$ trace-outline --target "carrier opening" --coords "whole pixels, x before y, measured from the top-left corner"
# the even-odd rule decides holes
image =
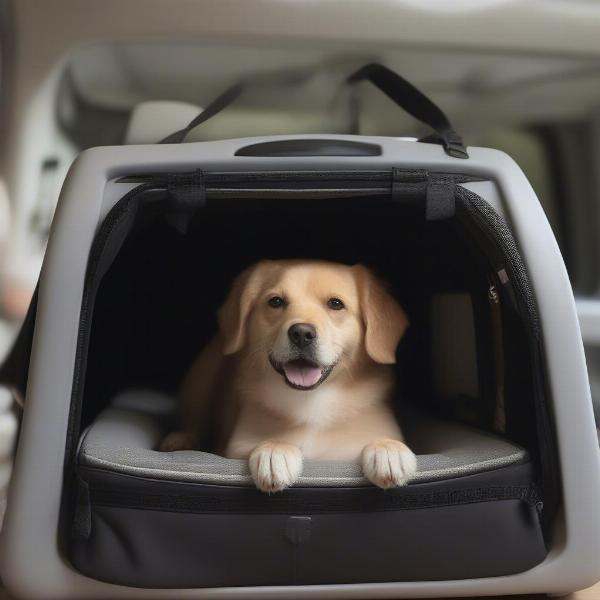
[[[216,314],[234,277],[249,265],[265,258],[323,259],[346,264],[364,263],[382,278],[408,314],[411,325],[399,347],[397,361],[398,405],[415,405],[442,417],[494,432],[532,450],[536,447],[533,375],[527,349],[528,330],[520,317],[505,265],[495,264],[459,217],[430,223],[420,211],[384,197],[355,197],[324,200],[277,198],[259,200],[231,198],[208,204],[196,213],[184,234],[173,222],[172,217],[154,204],[137,209],[134,222],[100,283],[94,301],[82,407],[82,428],[88,426],[116,395],[130,388],[148,388],[175,396],[182,378],[200,349],[217,333]]]
[[[544,400],[543,367],[539,353],[539,326],[527,277],[507,226],[486,202],[445,175],[455,188],[452,210],[428,219],[422,190],[395,197],[393,176],[318,174],[290,183],[295,177],[264,174],[218,176],[214,191],[204,187],[196,204],[154,180],[131,192],[112,209],[99,230],[89,260],[72,405],[66,514],[71,527],[70,556],[79,570],[110,582],[163,587],[273,584],[273,570],[265,566],[232,575],[220,568],[204,574],[182,567],[166,576],[145,549],[156,542],[157,556],[167,547],[184,562],[190,559],[163,528],[178,523],[182,540],[211,531],[221,541],[220,520],[205,520],[211,515],[234,521],[247,538],[246,551],[263,535],[254,520],[238,521],[245,515],[257,515],[276,538],[281,525],[293,541],[297,539],[296,524],[282,525],[281,518],[313,520],[336,537],[343,514],[351,513],[361,534],[334,542],[330,552],[355,556],[393,546],[397,530],[431,526],[428,515],[445,520],[451,512],[465,539],[461,547],[462,568],[453,559],[457,538],[447,529],[436,535],[440,566],[421,574],[389,563],[378,573],[352,567],[336,573],[321,574],[316,557],[302,580],[284,574],[281,582],[329,583],[429,579],[489,576],[517,572],[542,561],[558,495],[552,430]],[[200,350],[217,332],[216,314],[234,277],[249,265],[264,259],[319,259],[348,264],[362,263],[377,273],[408,314],[411,323],[397,351],[396,410],[408,444],[417,454],[418,472],[407,486],[385,491],[370,486],[355,463],[306,462],[299,482],[281,494],[266,495],[253,488],[246,462],[217,456],[210,444],[198,451],[157,452],[162,435],[175,428],[173,408],[181,379]],[[490,534],[513,548],[509,554],[484,556]],[[267,554],[276,562],[288,551],[274,541]],[[118,562],[114,557],[115,536],[128,541]],[[375,528],[377,540],[362,527],[384,513]],[[522,534],[522,553],[514,554],[514,540]],[[131,525],[138,514],[146,534]],[[513,524],[505,530],[491,525],[492,521]],[[230,546],[223,544],[223,565]],[[129,547],[145,557],[130,556]]]

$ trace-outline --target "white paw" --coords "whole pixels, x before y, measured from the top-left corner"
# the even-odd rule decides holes
[[[249,469],[257,488],[264,492],[278,492],[291,485],[297,480],[302,471],[303,456],[299,448],[290,444],[275,442],[264,442],[253,450],[249,458]]]
[[[365,477],[378,487],[386,489],[402,485],[417,471],[416,458],[412,451],[402,442],[389,439],[379,439],[368,445],[362,451],[362,467]]]

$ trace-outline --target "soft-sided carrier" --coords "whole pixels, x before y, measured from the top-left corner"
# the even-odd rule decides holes
[[[2,541],[2,578],[14,594],[43,598],[120,598],[209,597],[218,589],[221,597],[415,597],[537,592],[566,593],[595,582],[600,572],[600,464],[582,345],[570,286],[557,245],[534,193],[514,161],[496,150],[464,147],[442,112],[405,82],[382,67],[371,66],[353,79],[368,78],[437,132],[427,143],[365,136],[299,136],[94,149],[83,152],[71,170],[57,210],[37,297],[3,376],[16,384],[28,377],[25,415]],[[411,325],[398,350],[396,408],[408,441],[418,456],[418,472],[407,486],[386,491],[370,486],[354,463],[308,462],[297,484],[270,496],[254,489],[245,462],[217,457],[211,450],[162,453],[156,450],[163,434],[176,426],[173,408],[179,381],[195,355],[216,331],[215,313],[236,273],[261,258],[316,258],[368,265],[384,279],[409,314]],[[190,126],[197,126],[236,95],[230,91]],[[189,127],[166,141],[180,141]],[[24,360],[33,337],[30,362]]]

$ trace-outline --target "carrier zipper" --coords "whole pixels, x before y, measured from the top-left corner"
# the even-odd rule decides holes
[[[293,182],[294,189],[298,189],[303,184],[314,186],[326,185],[328,187],[340,186],[349,189],[368,183],[378,183],[389,192],[393,180],[391,170],[356,170],[348,171],[344,170],[316,171],[307,170],[295,171],[209,171],[203,170],[208,191],[212,192],[221,189],[230,189],[234,188],[238,190],[262,188],[271,189],[275,188],[279,185]],[[134,174],[119,178],[116,183],[152,183],[160,185],[164,183],[171,173]],[[485,178],[458,173],[437,171],[431,172],[444,181],[460,183],[485,181]]]
[[[285,199],[331,199],[358,196],[371,196],[381,198],[387,198],[394,195],[394,172],[404,173],[414,171],[403,169],[393,169],[382,171],[371,170],[357,171],[267,171],[243,172],[217,172],[203,171],[206,198],[211,200],[218,199],[262,199],[268,198]],[[440,184],[456,184],[482,180],[482,178],[457,173],[423,172],[423,187],[431,175]],[[167,172],[143,175],[133,175],[120,178],[116,183],[150,182],[159,188],[165,186],[170,176]],[[416,186],[403,182],[402,187],[413,188]],[[181,177],[188,173],[180,173]]]
[[[510,500],[519,500],[532,507],[538,507],[540,500],[533,484],[517,485],[490,485],[479,487],[419,490],[419,486],[393,489],[385,492],[373,487],[345,488],[328,488],[325,494],[310,494],[301,499],[289,494],[265,495],[251,487],[237,487],[234,494],[224,494],[216,493],[221,486],[196,485],[196,490],[183,492],[179,483],[169,485],[173,490],[152,493],[147,490],[135,491],[131,486],[95,485],[85,480],[85,469],[80,469],[81,483],[85,483],[86,488],[84,497],[91,507],[102,506],[120,508],[148,510],[159,510],[171,512],[226,514],[312,514],[370,512],[378,512],[421,509]],[[129,476],[131,480],[138,478]],[[298,493],[303,493],[300,487]]]
[[[124,216],[129,209],[136,208],[129,202],[140,194],[153,190],[154,186],[150,182],[137,186],[122,197],[109,213],[101,225],[97,233],[89,255],[84,282],[84,286],[81,304],[74,365],[74,376],[71,394],[71,407],[68,420],[65,447],[63,482],[64,489],[71,489],[69,494],[63,494],[61,502],[60,515],[61,523],[68,519],[76,501],[77,486],[71,484],[75,481],[76,455],[80,432],[81,418],[83,410],[82,401],[85,382],[85,373],[87,366],[87,354],[89,346],[91,333],[91,318],[93,311],[96,290],[94,286],[96,271],[107,241],[113,229]]]
[[[494,224],[490,223],[490,217],[484,213],[485,209],[474,202],[473,198],[474,194],[464,188],[459,188],[459,196],[466,200],[464,205],[469,215],[478,225],[477,229],[485,238],[492,250],[487,256],[493,266],[500,264],[508,258],[509,260],[497,272],[502,272],[506,277],[506,281],[502,282],[504,288],[509,290],[511,298],[515,305],[516,310],[524,317],[531,326],[532,331],[536,340],[540,338],[539,320],[530,286],[526,276],[522,273],[521,268],[514,263],[514,254],[518,251],[516,247],[509,247],[504,237],[496,229]],[[498,220],[502,219],[491,207],[486,207]],[[497,226],[506,229],[506,224],[502,222]]]
[[[543,511],[544,507],[544,503],[538,491],[537,485],[533,484],[530,488],[526,501],[530,506],[534,507],[539,515],[541,515]]]
[[[530,343],[533,377],[534,401],[536,409],[536,421],[540,443],[541,488],[543,493],[547,510],[542,514],[542,520],[545,531],[549,527],[550,521],[557,508],[559,499],[559,487],[556,439],[548,408],[543,400],[546,384],[542,354],[539,318],[527,276],[523,271],[523,266],[517,262],[518,250],[512,237],[501,217],[477,195],[462,187],[457,187],[457,197],[463,201],[461,205],[477,226],[477,231],[488,241],[492,251],[488,258],[493,264],[508,259],[504,264],[506,273],[511,285],[507,287],[517,312],[530,327]],[[469,233],[473,235],[472,228]],[[463,224],[468,225],[463,219]]]
[[[504,350],[502,324],[501,304],[499,292],[491,276],[488,278],[489,284],[487,292],[491,315],[492,337],[495,377],[495,407],[493,424],[493,428],[496,432],[506,434],[505,396],[504,373]]]

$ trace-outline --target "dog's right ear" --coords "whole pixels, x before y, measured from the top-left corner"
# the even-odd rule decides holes
[[[225,301],[218,311],[218,317],[219,329],[223,338],[223,351],[225,355],[233,354],[239,351],[244,345],[246,336],[246,322],[252,308],[259,293],[268,261],[262,261],[249,267],[237,276]]]
[[[365,346],[367,353],[375,362],[383,364],[394,364],[396,360],[396,349],[409,324],[408,318],[404,310],[395,299],[369,269],[357,263],[353,268],[358,278],[361,309],[365,326]]]

